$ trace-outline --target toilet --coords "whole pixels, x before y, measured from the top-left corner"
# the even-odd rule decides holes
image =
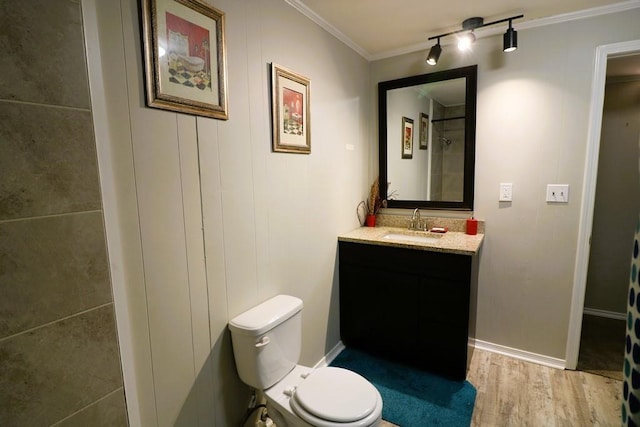
[[[376,426],[380,423],[383,405],[381,395],[375,387],[359,374],[342,368],[332,367],[312,368],[299,365],[302,335],[301,324],[303,302],[298,297],[278,295],[239,315],[229,322],[235,361],[238,373],[242,381],[262,393],[266,400],[267,412],[277,427],[313,426],[318,427],[363,427]]]

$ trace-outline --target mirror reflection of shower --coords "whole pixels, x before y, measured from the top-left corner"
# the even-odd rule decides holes
[[[448,105],[433,100],[432,107],[432,118],[431,123],[433,140],[430,165],[430,179],[429,188],[431,200],[462,200],[463,196],[464,176],[464,140],[465,106],[460,104]]]

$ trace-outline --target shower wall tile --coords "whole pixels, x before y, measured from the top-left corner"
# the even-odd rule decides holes
[[[2,77],[0,81],[0,99],[4,99],[87,108],[90,106],[83,38],[80,4],[79,0],[20,0],[20,1],[0,1],[0,52],[2,52]]]
[[[100,209],[101,205],[100,198],[95,142],[93,138],[91,112],[0,101],[0,185],[0,220]]]
[[[447,106],[445,109],[445,117],[455,117],[464,116],[465,114],[465,106],[463,105],[458,105],[456,106]]]
[[[126,412],[124,391],[121,389],[114,393],[89,406],[71,417],[57,424],[52,427],[84,427],[88,426],[95,427],[124,427],[128,426],[128,421]]]
[[[112,298],[103,227],[102,212],[94,212],[6,222],[0,222],[0,308],[0,338],[4,337],[110,302]]]
[[[443,156],[443,169],[449,174],[457,174],[464,175],[464,153],[458,154],[450,154],[448,153]]]
[[[30,331],[0,342],[0,426],[41,426],[50,425],[85,407],[99,399],[122,387],[122,381],[112,304]]]

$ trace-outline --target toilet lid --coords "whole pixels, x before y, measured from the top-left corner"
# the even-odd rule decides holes
[[[305,410],[317,417],[325,420],[344,423],[359,420],[368,416],[374,411],[377,403],[377,391],[367,380],[358,374],[342,368],[328,367],[315,370],[304,380],[298,386],[292,398]]]

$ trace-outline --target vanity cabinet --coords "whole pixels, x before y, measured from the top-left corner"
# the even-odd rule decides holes
[[[458,380],[464,379],[471,353],[468,347],[468,337],[473,336],[474,322],[470,323],[470,312],[475,313],[475,293],[472,284],[477,282],[476,256],[344,241],[339,241],[340,329],[342,342],[347,346],[359,349],[376,356],[405,364]]]

